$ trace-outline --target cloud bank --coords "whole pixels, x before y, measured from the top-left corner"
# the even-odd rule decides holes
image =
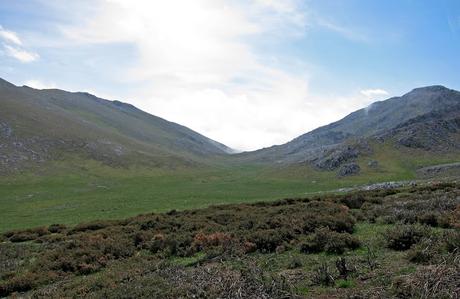
[[[133,0],[97,0],[72,3],[74,9],[69,9],[68,4],[58,1],[43,2],[69,22],[57,24],[62,40],[52,42],[63,49],[67,46],[73,49],[97,47],[103,47],[109,52],[117,45],[129,45],[134,51],[129,53],[129,61],[120,72],[113,74],[117,85],[135,86],[126,92],[129,102],[151,113],[182,124],[238,150],[252,150],[285,142],[318,126],[334,121],[352,111],[370,103],[370,95],[383,95],[380,90],[356,90],[348,94],[313,95],[310,89],[311,72],[308,65],[275,48],[308,36],[309,27],[312,23],[304,2],[299,0],[261,0],[239,1],[222,0],[168,1]],[[0,35],[5,40],[9,40],[7,54],[25,62],[32,61],[38,57],[20,50],[21,40],[11,32]],[[335,26],[329,30],[338,31],[339,27]],[[72,11],[86,11],[76,15]]]

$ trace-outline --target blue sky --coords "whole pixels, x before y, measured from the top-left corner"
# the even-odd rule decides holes
[[[438,84],[460,90],[460,0],[323,0],[319,1],[277,0],[173,0],[165,1],[143,0],[77,0],[73,1],[43,0],[18,1],[0,0],[0,77],[19,85],[27,85],[37,88],[59,88],[74,91],[87,91],[102,97],[129,102],[151,113],[182,124],[239,150],[249,150],[285,142],[318,126],[326,124],[375,101],[402,94],[416,87]]]

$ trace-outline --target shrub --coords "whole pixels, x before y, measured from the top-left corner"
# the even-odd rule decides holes
[[[347,233],[338,233],[327,228],[321,228],[316,230],[314,234],[307,236],[306,240],[300,244],[300,248],[301,252],[306,253],[317,253],[323,251],[330,253],[343,254],[346,249],[355,249],[360,246],[360,242],[358,239]]]
[[[288,269],[296,269],[302,267],[302,262],[298,257],[294,257],[290,259],[287,266]]]
[[[335,261],[336,268],[339,274],[339,278],[340,277],[346,280],[351,273],[356,272],[357,269],[356,268],[351,266],[349,261],[344,257],[341,257]]]
[[[422,264],[431,262],[440,252],[439,241],[438,239],[430,238],[424,238],[423,240],[411,247],[407,254],[407,258],[412,262],[416,263],[420,263]]]
[[[460,205],[458,205],[455,210],[450,213],[448,217],[450,226],[454,228],[460,229]]]
[[[48,231],[52,233],[59,233],[65,230],[66,228],[66,226],[62,224],[52,224],[48,227]]]
[[[439,224],[439,220],[438,222],[439,215],[438,213],[430,212],[426,212],[419,216],[418,217],[418,222],[422,224],[427,225],[434,227],[437,227]]]
[[[320,285],[329,286],[333,285],[335,281],[332,270],[330,268],[327,264],[328,263],[323,263],[317,267],[313,272],[312,282],[315,284]]]
[[[8,238],[11,242],[23,242],[27,241],[34,240],[42,236],[49,234],[48,228],[44,227],[36,227],[38,228],[34,228],[25,230],[11,231],[4,234],[4,236]]]
[[[148,249],[148,244],[146,244],[154,238],[154,236],[153,232],[147,231],[140,231],[136,233],[133,238],[134,245],[139,248],[146,249]]]
[[[443,241],[445,245],[447,251],[452,253],[455,252],[460,253],[460,230],[452,230],[444,232],[443,237]]]
[[[79,224],[73,228],[70,232],[71,233],[89,231],[94,231],[102,229],[110,226],[116,223],[113,221],[94,221],[92,222]]]
[[[271,229],[267,229],[269,230],[264,230],[256,231],[250,234],[248,238],[248,242],[254,243],[259,251],[265,253],[271,252],[275,252],[276,248],[281,245],[286,241],[289,241],[291,238],[291,234],[287,231]]]
[[[450,261],[442,261],[438,264],[419,267],[414,273],[396,278],[393,283],[393,290],[397,298],[457,298],[460,294],[459,286],[460,276],[460,257],[456,256]]]
[[[156,253],[161,251],[165,249],[166,247],[166,239],[164,235],[162,234],[156,234],[153,238],[148,244],[147,246],[152,253]]]
[[[386,240],[386,244],[388,248],[400,251],[407,250],[413,245],[421,241],[423,237],[428,236],[429,231],[426,227],[418,225],[396,225],[395,227],[387,230],[384,235]]]
[[[248,241],[243,243],[242,248],[244,253],[251,253],[256,251],[257,249],[257,245],[255,243],[249,242]]]
[[[341,203],[347,206],[348,208],[353,209],[360,209],[364,203],[365,201],[365,197],[361,194],[351,194],[353,195],[346,196],[340,199],[340,203]]]
[[[233,239],[233,238],[230,234],[219,232],[215,232],[217,233],[208,234],[208,235],[201,233],[196,234],[193,240],[193,246],[198,250],[202,250],[211,247],[223,246],[224,247],[229,247]]]
[[[327,227],[334,231],[352,233],[356,221],[349,212],[349,208],[345,206],[330,202],[321,202],[313,201],[306,204],[306,210],[307,212],[304,217],[303,232],[308,234],[318,228],[323,227]]]
[[[5,297],[15,292],[24,292],[28,291],[32,289],[38,285],[39,275],[32,273],[28,272],[19,276],[15,276],[6,282],[0,283],[0,297]]]

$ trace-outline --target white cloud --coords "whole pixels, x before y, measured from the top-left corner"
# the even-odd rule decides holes
[[[32,62],[38,59],[39,55],[33,52],[30,52],[18,47],[16,47],[4,44],[4,48],[6,55],[7,55],[16,59],[24,63]]]
[[[28,80],[23,83],[23,85],[37,89],[53,89],[57,87],[55,83],[46,83],[39,80],[33,79],[32,80]]]
[[[21,40],[15,32],[4,29],[0,24],[0,39],[3,40],[3,51],[7,56],[15,58],[21,62],[26,63],[34,61],[38,59],[39,55],[33,52],[26,50],[22,47],[23,44]]]
[[[360,93],[367,97],[385,96],[389,95],[390,94],[386,91],[382,89],[364,89],[366,90],[361,90]]]
[[[61,29],[71,47],[90,44],[106,45],[109,51],[111,45],[123,43],[133,46],[137,50],[136,62],[118,75],[119,84],[137,86],[128,94],[131,103],[151,113],[187,126],[209,137],[240,150],[250,150],[285,142],[318,126],[334,121],[350,112],[368,104],[370,100],[362,95],[315,97],[309,91],[308,68],[297,61],[293,72],[294,63],[280,54],[268,54],[258,48],[256,42],[261,39],[281,43],[305,33],[308,17],[298,6],[302,1],[290,0],[254,0],[241,2],[226,0],[163,1],[135,0],[91,1],[92,12],[71,20],[71,25],[61,24]],[[62,14],[68,13],[68,6],[57,1],[51,5],[61,5]]]
[[[316,24],[327,29],[336,33],[347,39],[354,41],[363,42],[369,42],[370,38],[366,35],[360,31],[354,28],[349,28],[343,25],[340,25],[333,22],[332,21],[317,17],[316,20]]]
[[[5,30],[0,24],[0,38],[7,42],[9,42],[18,45],[22,45],[22,42],[16,33],[8,30]]]

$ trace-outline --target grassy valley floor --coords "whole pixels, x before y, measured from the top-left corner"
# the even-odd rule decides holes
[[[74,225],[81,222],[99,219],[119,219],[149,212],[164,212],[175,209],[180,210],[202,208],[211,205],[254,202],[299,197],[318,192],[385,181],[411,180],[415,178],[415,170],[422,166],[460,161],[458,155],[440,156],[435,159],[431,153],[424,156],[424,152],[401,152],[388,145],[378,145],[371,156],[362,156],[358,162],[362,167],[359,175],[339,178],[335,171],[319,171],[304,163],[290,166],[271,167],[254,164],[241,164],[224,161],[219,161],[212,166],[147,169],[139,167],[124,168],[107,166],[95,161],[73,158],[48,163],[24,173],[0,177],[0,203],[2,210],[0,221],[0,232],[56,223]],[[367,165],[370,160],[379,161],[379,166],[373,169]]]

